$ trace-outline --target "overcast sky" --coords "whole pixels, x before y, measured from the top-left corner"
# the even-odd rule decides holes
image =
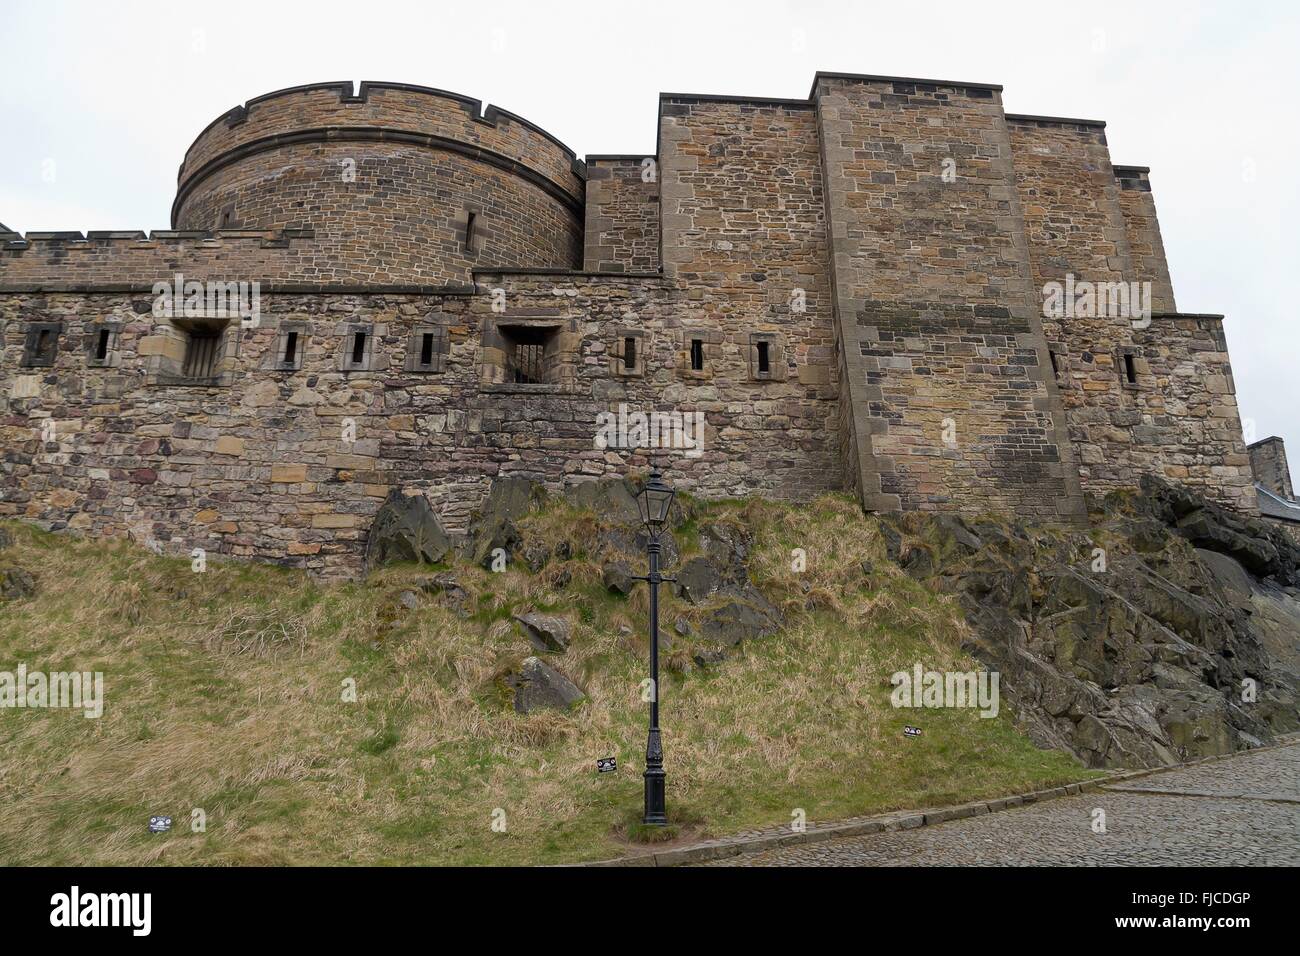
[[[659,91],[805,98],[816,69],[1001,83],[1009,112],[1105,119],[1113,162],[1149,167],[1179,308],[1185,312],[1223,313],[1247,435],[1286,437],[1300,478],[1300,336],[1294,299],[1284,290],[1297,272],[1297,160],[1300,156],[1300,5],[1291,0],[1268,3],[1024,3],[710,2],[496,3],[485,0],[452,3],[322,2],[125,3],[0,0],[0,221],[17,230],[166,229],[179,163],[188,145],[211,120],[250,98],[286,86],[334,80],[390,80],[453,90],[518,113],[554,134],[578,153],[653,153]]]

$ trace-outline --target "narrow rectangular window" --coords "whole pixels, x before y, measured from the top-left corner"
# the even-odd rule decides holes
[[[1124,353],[1124,367],[1126,382],[1131,385],[1137,385],[1137,380],[1135,362],[1133,354],[1129,353]]]
[[[47,357],[49,346],[50,334],[48,330],[43,329],[39,331],[36,345],[35,354],[39,357],[43,359]]]
[[[289,365],[293,364],[296,359],[297,343],[298,333],[295,331],[289,331],[286,336],[284,354],[282,360],[282,364]]]
[[[766,374],[770,372],[769,343],[761,340],[757,345],[758,370],[760,374]]]
[[[474,232],[476,221],[476,213],[471,211],[467,213],[467,218],[465,230],[465,251],[473,253],[473,248]]]
[[[703,340],[699,339],[691,339],[691,366],[692,370],[699,371],[703,370],[704,366],[703,344]]]
[[[427,332],[422,335],[420,358],[420,366],[429,366],[433,363],[434,333]]]
[[[1058,377],[1060,372],[1058,356],[1055,351],[1049,350],[1049,356],[1053,373]]]
[[[365,354],[366,332],[356,332],[354,336],[354,340],[352,352],[352,365],[361,365],[364,361]]]
[[[623,364],[625,369],[630,370],[635,369],[637,360],[636,347],[636,337],[625,337],[624,342]]]
[[[105,328],[99,330],[98,340],[95,354],[98,361],[104,361],[107,356],[110,337],[110,330]]]

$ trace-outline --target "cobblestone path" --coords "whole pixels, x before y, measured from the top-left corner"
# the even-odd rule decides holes
[[[1247,753],[1209,764],[1154,774],[1084,794],[920,828],[799,845],[709,862],[714,866],[1103,865],[1300,865],[1300,742],[1281,748]],[[1094,810],[1104,810],[1105,833],[1093,831]]]

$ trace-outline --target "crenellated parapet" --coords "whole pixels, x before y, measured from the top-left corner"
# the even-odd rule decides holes
[[[0,291],[143,291],[160,281],[170,281],[178,271],[193,279],[214,279],[270,282],[292,280],[302,275],[314,251],[314,232],[309,229],[284,230],[156,231],[128,230],[113,231],[0,233]]]

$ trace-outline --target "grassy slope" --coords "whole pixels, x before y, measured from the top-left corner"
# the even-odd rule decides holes
[[[102,670],[106,686],[105,716],[91,721],[72,711],[0,710],[0,864],[542,863],[608,858],[626,850],[625,831],[638,820],[646,713],[638,692],[646,667],[644,587],[627,599],[605,593],[590,548],[597,525],[592,514],[556,506],[524,523],[526,536],[572,542],[575,557],[534,574],[457,567],[476,613],[462,619],[431,595],[414,611],[397,611],[396,594],[421,571],[391,568],[361,584],[320,585],[299,574],[269,567],[210,563],[205,574],[127,543],[83,542],[9,524],[17,543],[0,557],[38,574],[38,597],[0,605],[0,670]],[[759,531],[752,576],[787,615],[787,629],[705,672],[691,667],[689,642],[677,637],[662,690],[670,816],[686,823],[685,835],[725,833],[788,822],[795,807],[814,820],[959,801],[1048,785],[1086,775],[1067,756],[1036,750],[1012,729],[1008,714],[982,720],[975,711],[895,710],[889,706],[889,674],[919,661],[933,670],[974,666],[957,650],[964,625],[956,610],[887,563],[874,523],[848,501],[833,496],[802,508],[756,501],[705,506],[680,537],[689,553],[700,518],[742,520]],[[576,623],[574,645],[553,663],[584,687],[589,698],[571,713],[513,714],[497,679],[530,651],[508,616],[532,608],[569,614]],[[148,835],[147,817],[170,813],[178,827],[168,835]],[[789,570],[789,551],[798,546],[809,554],[805,573]],[[617,755],[619,772],[596,776],[595,759]],[[668,596],[663,619],[698,612]],[[193,807],[206,810],[207,833],[188,831]],[[359,702],[341,702],[342,681],[356,679]],[[495,808],[506,810],[506,833],[490,828]],[[924,727],[921,739],[903,737],[907,722]],[[572,579],[564,589],[552,583],[563,567]],[[877,570],[868,578],[859,565],[866,557]]]

